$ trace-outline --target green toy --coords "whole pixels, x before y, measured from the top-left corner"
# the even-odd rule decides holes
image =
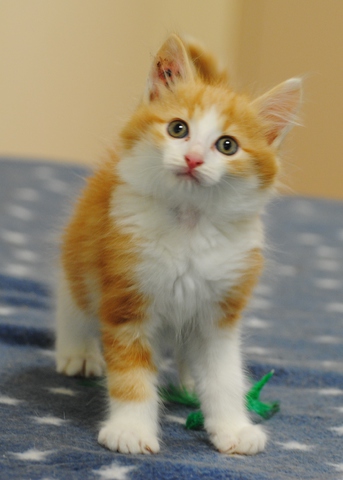
[[[248,410],[254,412],[263,418],[268,419],[280,410],[280,405],[278,401],[267,403],[261,402],[259,398],[261,391],[264,386],[270,379],[273,375],[275,371],[271,371],[253,385],[246,395],[246,405]],[[160,397],[167,402],[181,404],[191,408],[199,409],[200,407],[200,402],[197,396],[187,391],[185,388],[176,386],[171,384],[167,387],[160,387],[159,390]],[[202,411],[198,410],[189,414],[186,421],[186,429],[198,430],[204,427],[204,417]],[[87,387],[104,388],[103,380],[99,379],[80,379],[79,383]]]
[[[260,380],[253,385],[246,395],[246,405],[248,410],[254,412],[266,420],[279,411],[281,405],[276,401],[269,403],[262,403],[259,398],[261,391],[264,386],[270,379],[273,375],[275,371],[271,371]],[[165,402],[178,403],[193,408],[200,408],[200,402],[196,395],[189,392],[184,388],[171,385],[167,387],[160,387],[159,392],[161,397]],[[200,409],[198,411],[190,413],[186,421],[186,429],[198,430],[204,427],[204,417]]]

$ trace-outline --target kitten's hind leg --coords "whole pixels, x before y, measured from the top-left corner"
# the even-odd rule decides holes
[[[62,373],[68,376],[76,376],[78,375],[87,377],[94,376],[102,376],[105,369],[105,365],[100,347],[100,343],[98,321],[95,316],[89,315],[76,304],[64,275],[60,274],[59,285],[57,296],[56,331],[56,368],[57,372]]]

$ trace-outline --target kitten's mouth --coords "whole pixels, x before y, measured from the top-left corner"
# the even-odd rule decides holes
[[[192,181],[200,184],[200,182],[198,178],[196,176],[194,171],[192,170],[189,170],[185,171],[176,173],[176,176],[181,177],[189,181]]]

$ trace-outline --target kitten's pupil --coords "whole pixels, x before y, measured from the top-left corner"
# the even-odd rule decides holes
[[[179,120],[175,120],[171,122],[170,122],[168,126],[167,130],[170,136],[174,138],[183,138],[187,136],[188,134],[188,126],[185,121]]]
[[[175,125],[173,129],[174,133],[178,135],[183,133],[181,132],[183,132],[185,127],[181,124],[179,123]]]
[[[223,143],[223,146],[224,150],[229,151],[231,147],[231,141],[226,139]]]

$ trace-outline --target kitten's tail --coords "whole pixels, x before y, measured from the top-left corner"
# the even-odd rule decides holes
[[[222,83],[227,84],[229,81],[228,73],[224,69],[220,67],[218,60],[196,40],[189,36],[182,36],[181,38],[186,50],[194,65],[197,73],[205,83],[214,84]]]

